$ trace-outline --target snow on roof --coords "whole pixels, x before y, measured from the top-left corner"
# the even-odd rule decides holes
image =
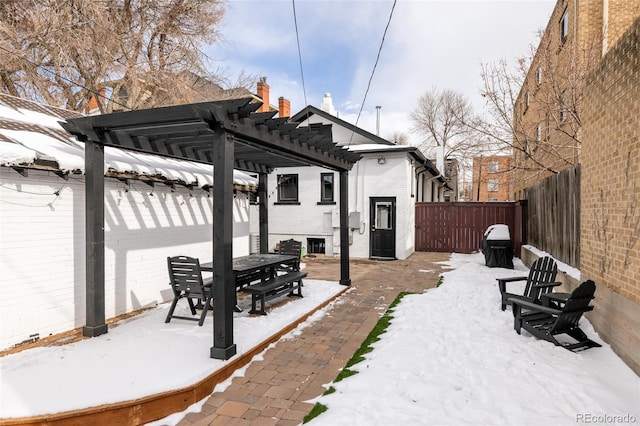
[[[348,150],[356,152],[365,152],[370,151],[374,152],[385,151],[407,151],[415,148],[410,146],[402,145],[391,145],[375,144],[355,144],[348,146]]]
[[[33,166],[40,160],[55,161],[60,171],[84,173],[84,144],[66,132],[59,123],[67,118],[82,117],[82,114],[51,107],[0,93],[0,165],[28,167]],[[204,164],[133,152],[112,147],[105,147],[105,172],[132,174],[183,182],[188,185],[209,186],[213,185],[213,165]],[[258,184],[258,178],[238,170],[234,170],[234,184],[255,188]]]

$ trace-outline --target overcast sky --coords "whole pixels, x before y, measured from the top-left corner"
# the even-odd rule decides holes
[[[291,100],[292,115],[308,105],[320,106],[324,93],[331,93],[334,105],[341,119],[355,123],[393,5],[393,0],[296,0],[295,6],[304,78],[303,87],[297,45],[293,3],[289,0],[228,0],[227,12],[222,31],[225,41],[207,50],[210,56],[234,75],[241,71],[257,76],[265,76],[270,87],[270,103],[276,106],[279,95]],[[545,29],[556,0],[509,0],[499,1],[477,0],[462,1],[398,0],[388,29],[378,64],[357,125],[371,132],[376,133],[376,106],[381,105],[380,136],[388,138],[397,130],[407,133],[413,143],[419,143],[420,136],[410,133],[409,114],[415,107],[420,96],[432,88],[454,90],[468,97],[477,112],[482,108],[480,65],[505,59],[512,62],[518,57],[526,54],[539,29]]]

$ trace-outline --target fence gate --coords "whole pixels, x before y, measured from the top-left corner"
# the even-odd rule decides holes
[[[520,249],[522,244],[526,244],[526,200],[516,202],[485,202],[417,203],[415,214],[415,243],[416,251],[424,251],[470,253],[481,249],[483,235],[487,227],[494,224],[504,224],[508,225],[514,245],[515,256],[520,256]]]

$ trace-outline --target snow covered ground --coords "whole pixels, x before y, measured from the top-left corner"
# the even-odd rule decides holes
[[[117,327],[110,327],[108,334],[66,345],[34,348],[0,358],[0,418],[25,417],[72,410],[134,399],[195,384],[228,362],[210,358],[210,349],[213,344],[213,319],[210,314],[201,328],[196,322],[173,319],[167,325],[164,321],[169,307],[168,303],[121,322]],[[335,282],[304,280],[304,298],[296,298],[285,304],[270,311],[267,316],[249,316],[247,308],[241,313],[234,313],[234,336],[238,354],[246,352],[328,300],[346,288]],[[178,302],[177,314],[190,316],[186,300]],[[318,314],[307,321],[318,319]]]
[[[487,268],[481,253],[471,255],[453,254],[441,286],[418,295],[409,295],[396,307],[392,324],[365,361],[353,367],[360,373],[333,385],[337,392],[318,398],[330,409],[312,421],[311,425],[511,425],[640,424],[640,379],[597,335],[586,318],[582,318],[581,329],[604,346],[575,353],[534,338],[524,331],[521,336],[514,333],[512,312],[500,310],[500,298],[495,279],[504,276],[526,275],[527,270],[519,259],[514,259],[515,269]],[[207,357],[212,343],[212,318],[208,318],[203,327],[180,319],[164,324],[167,304],[110,329],[108,334],[69,345],[38,348],[0,358],[0,417],[20,417],[74,409],[130,399],[193,384],[225,363]],[[305,297],[275,309],[266,317],[250,317],[245,313],[235,315],[235,333],[240,354],[345,288],[333,282],[305,280]],[[153,423],[157,425],[175,425],[187,412],[199,410],[204,400],[184,411]],[[332,309],[329,304],[284,338],[290,337]],[[171,360],[179,355],[187,369],[181,369]],[[219,392],[231,382],[231,378],[216,387]],[[599,306],[596,291],[595,310]],[[245,374],[243,368],[234,375]]]
[[[495,277],[526,275],[526,269],[518,258],[514,260],[516,269],[487,268],[481,253],[469,255],[454,254],[449,263],[452,270],[445,273],[442,285],[423,294],[406,296],[395,310],[394,319],[365,361],[354,366],[359,373],[333,385],[337,392],[318,398],[329,409],[312,421],[312,425],[516,425],[640,424],[640,378],[599,338],[586,318],[581,319],[581,328],[593,339],[604,346],[574,353],[533,337],[525,331],[519,336],[513,329],[513,317],[510,309],[502,312]],[[596,289],[595,310],[598,304]]]

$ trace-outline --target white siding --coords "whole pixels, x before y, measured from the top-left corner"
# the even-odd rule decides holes
[[[27,178],[8,168],[0,167],[0,329],[0,349],[8,348],[27,339],[33,334],[43,337],[85,325],[85,210],[84,177],[76,175],[65,181],[52,173],[30,170]],[[105,179],[105,306],[107,318],[170,300],[171,294],[168,284],[166,256],[187,255],[210,261],[212,255],[212,200],[203,190],[178,187],[174,190],[159,183],[153,188],[133,179],[129,186],[115,179]],[[234,257],[249,254],[249,225],[248,200],[239,193],[234,207]]]
[[[320,198],[320,174],[330,171],[317,167],[278,169],[269,175],[268,189],[269,195],[269,247],[273,248],[278,241],[289,238],[301,240],[306,251],[307,238],[325,238],[327,256],[335,256],[339,254],[340,246],[339,219],[339,173],[335,171],[335,205],[318,205]],[[350,257],[359,258],[368,258],[370,230],[369,215],[369,201],[371,197],[396,197],[396,258],[405,259],[414,251],[414,229],[415,199],[412,195],[412,176],[414,169],[405,152],[395,153],[386,151],[384,155],[372,153],[363,155],[363,159],[358,162],[349,173],[349,195],[348,212],[360,212],[361,223],[360,229],[350,230]],[[277,205],[277,174],[299,174],[299,205]],[[383,157],[387,161],[383,164],[378,164],[378,157]]]
[[[332,173],[329,170],[317,167],[301,167],[295,168],[277,169],[269,175],[268,182],[269,206],[269,249],[273,249],[278,241],[290,238],[302,239],[303,245],[306,251],[307,238],[324,238],[329,252],[326,254],[331,255],[333,234],[334,230],[330,219],[332,215],[337,214],[339,197],[339,173],[334,171],[334,194],[335,204],[318,204],[321,195],[320,188],[320,173]],[[298,205],[277,204],[278,199],[277,190],[277,177],[281,174],[298,174]]]

